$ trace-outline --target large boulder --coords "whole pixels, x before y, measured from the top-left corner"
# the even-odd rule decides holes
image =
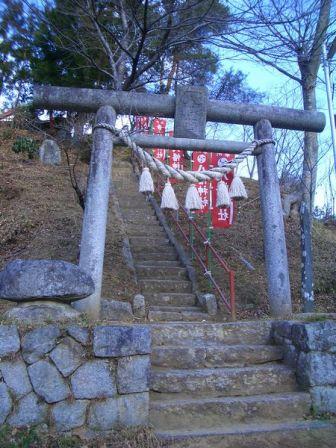
[[[0,272],[0,299],[3,299],[16,302],[26,302],[38,300],[48,300],[66,302],[70,302],[90,296],[94,291],[94,284],[90,276],[74,264],[59,260],[22,260],[18,259],[6,265],[3,271]]]

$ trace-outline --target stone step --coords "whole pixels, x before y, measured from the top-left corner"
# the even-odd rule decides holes
[[[123,218],[130,219],[136,218],[140,218],[146,220],[150,217],[156,217],[154,214],[153,210],[147,207],[146,208],[126,209],[122,208],[121,211]]]
[[[136,260],[138,258],[136,254],[143,254],[148,253],[155,254],[153,253],[160,254],[164,259],[165,255],[173,255],[177,256],[175,249],[171,246],[167,244],[159,247],[160,246],[149,246],[147,247],[139,246],[132,244],[131,247],[132,254],[135,255]]]
[[[283,357],[282,347],[269,345],[237,345],[225,346],[221,344],[210,345],[209,344],[200,346],[153,346],[151,358],[153,366],[168,367],[180,369],[182,368],[186,369],[209,368],[235,366],[244,366],[252,364],[263,364],[269,362],[281,360]]]
[[[196,304],[196,298],[195,294],[167,293],[155,293],[153,294],[146,294],[146,303],[151,306],[167,305],[170,306],[192,306]]]
[[[193,343],[217,343],[229,345],[248,344],[268,344],[270,340],[270,335],[271,321],[247,321],[224,323],[210,323],[206,324],[202,323],[171,323],[151,325],[152,337],[152,343],[154,346],[163,345],[189,345]]]
[[[155,265],[149,266],[139,265],[139,263],[136,267],[137,276],[141,279],[147,278],[178,279],[187,279],[187,271],[184,267],[168,266],[159,266]]]
[[[182,267],[180,261],[171,261],[167,260],[155,261],[152,265],[150,260],[146,260],[148,261],[138,262],[136,265],[145,267],[154,265],[158,267]]]
[[[169,238],[162,236],[155,236],[151,237],[143,236],[134,236],[130,237],[130,243],[132,246],[141,247],[148,247],[148,246],[152,247],[159,246],[157,247],[165,246],[172,247],[169,242]]]
[[[155,392],[191,394],[194,396],[208,393],[218,397],[223,396],[242,396],[297,391],[297,386],[294,371],[285,366],[275,363],[263,365],[244,367],[205,369],[165,369],[153,368],[151,375],[151,390]]]
[[[212,321],[213,318],[203,311],[199,311],[199,308],[195,307],[195,311],[188,310],[184,311],[164,311],[154,310],[154,311],[150,309],[148,313],[148,320],[151,322],[178,322],[182,321],[187,322],[201,322]]]
[[[123,219],[127,225],[130,224],[135,224],[139,226],[151,226],[157,224],[158,224],[158,222],[157,218],[153,215],[149,214],[145,216],[141,215],[133,214],[133,216],[123,216]]]
[[[299,392],[289,393],[260,395],[256,395],[244,397],[199,398],[181,399],[172,399],[170,394],[166,399],[160,394],[152,393],[150,400],[150,424],[157,428],[163,428],[166,430],[182,430],[185,428],[207,428],[238,423],[257,423],[261,424],[267,421],[272,422],[303,418],[310,413],[311,399],[308,393]]]
[[[192,286],[190,281],[186,280],[159,280],[151,278],[139,281],[139,285],[143,293],[170,292],[188,293],[192,292]]]
[[[336,442],[336,429],[334,423],[318,420],[300,420],[298,421],[292,421],[276,423],[254,424],[241,424],[225,426],[221,426],[210,429],[206,428],[188,429],[183,431],[179,430],[160,430],[156,431],[157,437],[163,441],[165,447],[186,448],[296,448],[300,447],[305,448],[330,448],[335,446]]]
[[[142,263],[144,261],[150,261],[151,264],[156,262],[157,261],[175,261],[179,258],[178,257],[175,251],[172,251],[168,253],[166,252],[157,252],[142,251],[138,252],[132,252],[133,256],[135,260],[136,264]]]
[[[154,237],[162,235],[163,235],[165,238],[166,234],[162,226],[159,225],[159,222],[157,222],[152,225],[143,227],[134,224],[126,223],[126,231],[129,236],[133,236],[138,237],[138,236],[149,237]]]

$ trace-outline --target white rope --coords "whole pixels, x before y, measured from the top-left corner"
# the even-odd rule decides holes
[[[202,171],[192,171],[176,169],[160,161],[135,143],[132,139],[129,132],[126,127],[120,130],[117,129],[113,126],[106,123],[98,123],[93,127],[93,131],[98,128],[100,128],[108,130],[121,139],[125,145],[131,149],[142,162],[155,171],[161,172],[167,178],[171,177],[191,183],[196,183],[213,179],[220,179],[224,173],[229,171],[235,168],[259,146],[270,143],[274,143],[273,139],[254,140],[249,146],[236,156],[233,160],[225,162],[224,166]]]

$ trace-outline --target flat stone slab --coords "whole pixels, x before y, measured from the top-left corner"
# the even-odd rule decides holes
[[[20,339],[18,331],[15,325],[0,325],[0,358],[3,357],[12,355],[17,352],[20,348]]]
[[[60,337],[61,333],[58,327],[54,325],[47,325],[47,326],[35,329],[25,334],[22,340],[22,354],[25,361],[30,364],[36,362],[55,347],[57,338]]]
[[[93,361],[89,361],[78,368],[71,378],[71,384],[74,397],[78,399],[108,398],[115,396],[117,392],[114,377],[107,362],[102,360],[95,360]]]
[[[0,425],[2,425],[5,421],[11,410],[12,406],[12,401],[11,397],[9,393],[9,390],[5,383],[0,383]]]
[[[90,296],[94,291],[94,284],[91,278],[84,271],[74,264],[59,260],[22,260],[18,259],[6,265],[3,271],[0,272],[0,299],[18,302],[22,302],[38,300],[53,300],[66,302],[70,302]]]
[[[17,321],[21,323],[32,324],[48,322],[61,322],[74,320],[80,317],[80,313],[69,305],[64,303],[44,301],[36,301],[32,302],[24,302],[18,306],[7,310],[4,314],[5,318],[12,321]]]
[[[52,419],[55,425],[57,431],[64,432],[81,426],[85,423],[86,413],[87,408],[89,401],[85,400],[77,400],[75,401],[63,401],[58,403],[53,406],[51,413]]]
[[[40,424],[45,422],[47,417],[48,407],[46,403],[39,401],[37,396],[32,391],[31,393],[23,397],[18,403],[12,415],[7,419],[7,423],[11,426],[17,427],[32,426]]]
[[[101,315],[106,319],[118,321],[129,321],[133,320],[133,315],[132,308],[130,303],[109,299],[102,299],[101,304],[102,308]]]
[[[16,397],[18,397],[26,395],[32,391],[32,387],[28,376],[27,369],[25,363],[21,360],[17,360],[13,361],[13,360],[0,362],[0,371],[2,375],[4,380],[11,391]]]
[[[34,389],[36,393],[42,397],[48,403],[53,403],[58,402],[67,398],[70,396],[70,389],[54,365],[47,361],[41,360],[28,367],[28,373]]]
[[[151,352],[151,332],[148,326],[133,325],[125,326],[112,326],[98,326],[94,328],[93,344],[94,354],[98,357],[113,357],[137,355],[148,354]]]

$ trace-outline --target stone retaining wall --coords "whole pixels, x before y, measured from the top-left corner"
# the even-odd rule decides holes
[[[309,391],[311,395],[315,412],[325,413],[336,413],[336,321],[330,320],[321,322],[275,321],[272,325],[272,336],[275,343],[283,346],[284,350],[284,361],[295,369],[298,382],[302,388]]]
[[[57,325],[47,325],[24,332],[14,325],[0,325],[0,424],[7,424],[14,427],[37,425],[47,425],[50,431],[75,433],[85,435],[100,433],[124,426],[128,427],[148,424],[150,355],[150,330],[148,326],[132,325],[120,325],[98,326],[91,329],[73,325],[63,328]]]

